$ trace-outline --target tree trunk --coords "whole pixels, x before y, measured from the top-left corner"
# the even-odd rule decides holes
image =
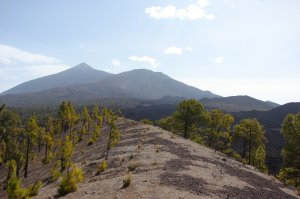
[[[107,147],[107,151],[105,159],[106,161],[108,157],[108,153],[110,149],[111,136],[112,132],[112,127],[110,127],[110,131],[108,144]]]
[[[45,149],[45,159],[44,157],[45,161],[47,161],[48,155],[48,144],[46,142]]]
[[[186,111],[185,117],[184,132],[184,138],[188,138],[188,108]]]
[[[40,153],[41,149],[41,139],[39,137],[38,142],[38,150]]]
[[[29,136],[27,137],[27,141],[26,156],[26,160],[24,169],[25,173],[24,174],[24,178],[27,178],[28,170],[29,155],[30,140]]]
[[[244,159],[246,156],[246,140],[244,137],[243,142],[243,151],[242,158]]]
[[[252,132],[251,127],[250,125],[249,138],[249,157],[248,164],[251,165],[251,161],[252,147],[252,134],[251,130]]]
[[[19,175],[20,171],[19,173],[20,169],[20,164],[18,160],[16,167],[16,173],[18,179],[19,177]]]

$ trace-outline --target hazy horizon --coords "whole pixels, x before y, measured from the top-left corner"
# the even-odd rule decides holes
[[[193,0],[181,1],[177,0],[134,1],[109,2],[92,1],[86,2],[62,1],[41,2],[32,0],[21,2],[14,0],[0,0],[0,72],[1,76],[0,85],[0,93],[26,81],[65,70],[80,63],[85,62],[94,68],[113,73],[118,73],[138,68],[144,68],[161,72],[175,79],[203,90],[207,90],[222,96],[247,95],[262,100],[269,100],[281,104],[300,101],[300,33],[299,14],[300,2],[296,0],[292,0],[285,4],[281,1],[215,0]]]

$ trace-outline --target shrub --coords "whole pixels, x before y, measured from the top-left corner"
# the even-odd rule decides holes
[[[105,159],[104,161],[103,159],[100,165],[99,165],[97,170],[96,175],[98,175],[104,171],[106,170],[107,166]]]
[[[88,146],[89,146],[95,143],[95,139],[94,138],[90,138],[88,142]]]
[[[23,189],[21,187],[21,183],[19,179],[17,178],[16,173],[16,162],[15,160],[11,160],[7,162],[6,167],[7,165],[8,175],[8,180],[9,178],[7,185],[7,194],[9,199],[22,198],[24,197],[25,193]]]
[[[299,189],[300,189],[299,182],[297,178],[297,174],[299,174],[299,170],[296,169],[291,167],[284,167],[286,168],[282,168],[277,176],[277,178],[284,182],[285,184],[294,186],[295,187]]]
[[[58,192],[61,195],[65,195],[71,192],[73,192],[77,190],[77,183],[82,182],[84,177],[83,178],[82,170],[74,165],[73,166],[70,172],[65,175],[59,185]]]
[[[139,121],[145,124],[153,125],[153,122],[147,119],[142,119]]]
[[[14,160],[12,160],[8,162],[8,170],[11,172],[9,178],[7,185],[7,190],[8,198],[11,199],[18,199],[22,198],[27,199],[38,194],[38,191],[42,184],[42,182],[40,181],[38,181],[28,188],[21,188],[21,181],[17,178],[16,173],[16,164]]]
[[[195,142],[199,144],[202,144],[202,140],[201,136],[197,133],[194,133],[194,132],[190,134],[189,138],[190,140]]]
[[[26,194],[24,189],[22,189],[20,184],[21,184],[20,180],[19,180],[15,177],[11,177],[13,178],[10,178],[7,184],[7,191],[8,197],[9,199],[24,198],[24,197]]]
[[[242,159],[240,154],[235,151],[232,151],[229,155],[233,158],[238,161],[242,161],[240,160]]]
[[[41,181],[37,181],[37,182],[33,184],[33,185],[28,188],[26,192],[27,192],[27,196],[31,197],[33,196],[37,196],[38,194],[38,192],[42,184],[42,183]]]
[[[131,174],[127,174],[123,179],[123,188],[127,188],[131,183]]]
[[[53,166],[50,171],[50,180],[48,181],[52,182],[56,181],[60,176],[61,174],[59,169],[60,165],[60,161],[57,161]]]

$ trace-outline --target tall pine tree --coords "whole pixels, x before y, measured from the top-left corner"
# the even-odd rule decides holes
[[[292,185],[299,188],[300,190],[300,113],[294,115],[292,114],[287,115],[284,120],[281,127],[281,132],[284,138],[285,144],[284,142],[284,147],[282,151],[282,155],[283,159],[282,167],[278,175],[278,177],[286,183],[290,185]]]

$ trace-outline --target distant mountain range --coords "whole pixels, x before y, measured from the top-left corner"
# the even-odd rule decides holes
[[[207,107],[220,109],[224,111],[233,112],[239,111],[262,110],[269,110],[279,105],[272,102],[265,102],[246,96],[221,97],[209,91],[204,91],[173,79],[165,74],[144,69],[138,69],[116,74],[112,74],[99,70],[93,68],[85,63],[82,63],[65,71],[26,82],[19,85],[4,92],[0,96],[0,103],[4,103],[10,106],[43,106],[56,105],[62,101],[66,100],[70,100],[76,103],[83,104],[87,102],[92,103],[100,102],[104,99],[113,99],[118,105],[118,101],[124,101],[124,99],[138,99],[149,104],[176,104],[183,99],[193,98],[198,100]]]
[[[247,96],[229,96],[231,97],[214,98],[210,99],[206,98],[201,99],[200,101],[204,106],[213,108],[217,108],[227,112],[235,112],[244,111],[259,110],[264,111],[269,110],[278,106],[280,105],[278,104],[267,101],[268,102],[263,101]]]
[[[232,113],[236,119],[238,121],[244,118],[256,118],[263,124],[265,128],[272,129],[277,129],[281,128],[281,124],[283,121],[284,117],[288,114],[296,114],[296,113],[300,112],[300,102],[291,102],[293,103],[288,103],[277,107],[271,110],[267,111],[259,111],[255,110],[251,111],[244,111],[240,112]]]
[[[2,93],[0,100],[1,103],[5,103],[11,106],[33,105],[44,105],[48,103],[56,104],[64,100],[80,101],[104,98],[128,98],[147,99],[151,100],[158,99],[166,95],[171,96],[200,99],[205,97],[208,98],[221,97],[208,91],[203,91],[197,88],[185,84],[171,78],[165,74],[144,69],[138,69],[118,74],[112,74],[94,69],[86,64],[83,63],[70,69],[57,74],[52,75],[29,81],[19,85]]]

